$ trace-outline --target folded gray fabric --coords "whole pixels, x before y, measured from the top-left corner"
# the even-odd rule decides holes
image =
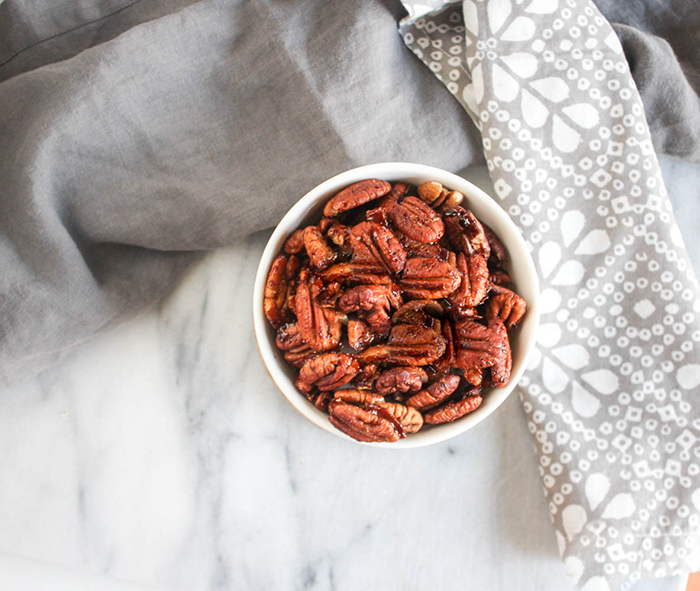
[[[74,344],[123,319],[167,292],[197,253],[233,242],[253,231],[274,225],[295,201],[319,182],[349,167],[376,161],[405,160],[458,169],[482,157],[470,119],[405,47],[396,31],[397,14],[376,2],[290,4],[203,2],[135,28],[67,60],[35,68],[52,57],[41,50],[34,30],[58,44],[57,30],[70,30],[78,47],[89,45],[96,36],[94,2],[33,3],[10,0],[0,5],[1,38],[13,40],[4,50],[0,103],[0,381],[8,381],[46,362],[46,353]],[[108,39],[125,25],[103,17],[99,34]],[[83,38],[68,17],[92,22]],[[61,46],[60,52],[69,55],[72,47]]]
[[[617,36],[590,1],[535,0],[519,4],[506,0],[476,3],[466,0],[403,22],[400,30],[406,42],[457,98],[480,128],[488,167],[501,205],[521,228],[540,273],[542,322],[528,371],[517,385],[528,420],[559,548],[568,572],[584,591],[622,590],[641,577],[660,577],[700,569],[700,489],[698,485],[700,442],[700,290],[671,209],[639,97]]]
[[[0,281],[0,384],[45,365],[48,354],[81,341],[122,320],[167,293],[185,268],[204,251],[231,242],[254,230],[273,225],[298,197],[324,178],[355,165],[384,160],[416,161],[455,170],[483,159],[473,124],[448,94],[402,44],[395,27],[403,12],[397,1],[284,3],[175,0],[32,0],[5,0],[0,6]],[[685,51],[679,63],[662,42],[630,32],[629,54],[648,56],[634,68],[652,124],[658,149],[698,161],[697,124],[680,125],[698,105],[689,82],[694,67],[692,30],[673,30],[672,48]],[[617,11],[613,17],[663,36],[671,33],[670,17],[648,0],[646,12],[622,13],[612,0],[601,2],[603,10]],[[692,10],[681,11],[679,1],[675,11],[691,23]],[[648,23],[639,14],[654,15]]]

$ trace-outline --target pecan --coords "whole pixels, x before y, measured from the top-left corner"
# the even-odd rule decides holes
[[[475,387],[481,386],[483,382],[483,369],[477,368],[471,368],[463,372],[465,381]]]
[[[284,352],[284,356],[285,360],[296,367],[299,368],[308,360],[318,355],[318,353],[311,348],[308,344],[305,343]]]
[[[389,202],[386,206],[387,216],[394,226],[410,238],[419,242],[436,242],[444,235],[445,227],[440,216],[436,211],[416,197],[408,196],[401,203]]]
[[[448,402],[441,406],[424,414],[424,421],[429,424],[436,425],[454,421],[475,410],[479,407],[482,401],[482,397],[478,388],[468,393],[468,395],[458,401]]]
[[[356,183],[344,189],[329,200],[324,208],[324,215],[328,217],[333,217],[340,213],[354,208],[385,195],[391,190],[391,186],[388,182],[377,179],[368,179]]]
[[[369,363],[362,366],[360,370],[356,375],[352,382],[356,387],[366,389],[371,389],[378,376],[378,368],[376,364]]]
[[[336,389],[352,380],[359,370],[359,364],[349,356],[343,353],[330,352],[318,356],[306,361],[300,370],[298,380],[309,386],[315,386],[321,391],[327,391]]]
[[[289,236],[285,242],[283,246],[284,252],[291,255],[295,255],[301,253],[304,248],[304,230],[298,229]]]
[[[301,272],[295,298],[295,308],[297,316],[297,323],[304,341],[316,351],[323,351],[335,348],[339,345],[342,331],[343,314],[333,309],[323,307],[319,301],[323,288],[323,283],[318,279],[313,279],[307,269]]]
[[[459,287],[461,280],[459,271],[448,262],[426,258],[412,258],[407,261],[400,284],[407,296],[414,299],[437,299],[445,297]]]
[[[432,363],[444,354],[446,345],[444,339],[439,332],[440,328],[436,330],[428,327],[402,324],[398,324],[392,328],[389,339],[386,344],[374,346],[359,354],[360,361],[364,363],[374,363],[385,362],[400,365],[420,366]]]
[[[498,317],[502,320],[508,330],[512,329],[518,324],[525,314],[527,309],[526,301],[520,296],[505,287],[494,285],[491,289],[491,295],[485,306],[485,314],[487,319]]]
[[[489,320],[488,326],[484,326],[473,320],[465,320],[455,324],[457,355],[457,366],[465,370],[491,368],[491,379],[495,387],[502,387],[506,385],[510,376],[512,365],[512,357],[506,328],[501,319],[496,317]]]
[[[349,238],[350,236],[351,226],[342,224],[336,221],[334,224],[330,225],[325,233],[327,237],[334,245],[338,247],[339,252],[346,256],[351,254],[351,250]],[[331,218],[323,218],[327,220]]]
[[[512,281],[509,275],[505,270],[498,268],[490,269],[490,281],[493,285],[497,285],[505,287],[509,287],[512,285]]]
[[[370,404],[377,405],[385,402],[383,396],[374,393],[368,390],[353,388],[348,388],[344,389],[336,390],[333,395],[335,400],[339,400],[346,403],[364,406]]]
[[[428,410],[433,408],[452,395],[457,389],[461,381],[459,376],[449,373],[408,399],[406,404],[421,411]]]
[[[336,253],[328,244],[321,231],[315,226],[308,226],[304,231],[303,238],[304,246],[309,257],[311,263],[316,269],[323,270],[330,266],[336,258]]]
[[[406,251],[409,257],[416,257],[435,258],[441,260],[447,260],[450,253],[438,243],[423,243],[412,239],[402,232],[395,230],[394,233],[399,240]]]
[[[365,320],[377,336],[386,337],[391,329],[391,322],[388,314],[391,308],[401,305],[401,296],[394,285],[361,285],[350,289],[340,298],[339,307],[343,312],[359,312],[361,319]]]
[[[280,329],[277,334],[276,340],[276,344],[279,349],[284,351],[288,351],[306,344],[300,332],[298,324],[294,323],[295,324],[290,324]]]
[[[435,318],[443,316],[443,308],[435,300],[417,299],[405,303],[392,315],[392,323],[397,324],[403,323],[408,324],[427,324],[427,315]]]
[[[401,182],[396,182],[392,187],[392,188],[378,203],[379,208],[382,208],[390,202],[397,202],[401,200],[407,193],[409,189],[409,185],[405,183]]]
[[[279,255],[272,263],[265,287],[264,294],[264,312],[271,325],[275,328],[279,328],[289,320],[290,314],[287,304],[288,289],[287,266],[288,258],[283,255]]]
[[[488,262],[493,266],[500,267],[508,261],[506,248],[498,237],[488,225],[482,223],[482,226],[490,247],[490,256]]]
[[[472,308],[480,304],[487,295],[489,287],[489,273],[486,260],[482,256],[475,254],[467,257],[464,253],[460,252],[457,258],[457,266],[462,278],[459,288],[449,296],[450,302],[459,309]]]
[[[328,406],[329,420],[334,426],[356,440],[366,442],[394,442],[400,439],[404,434],[400,424],[388,413],[384,412],[380,413],[374,407],[367,409],[352,404],[348,404],[338,400],[332,400]]]
[[[352,262],[367,263],[379,263],[387,273],[400,273],[404,268],[407,256],[403,247],[391,230],[377,223],[366,221],[353,227],[350,233],[349,239],[353,255]]]
[[[416,409],[398,403],[386,402],[378,405],[383,411],[393,416],[395,420],[399,423],[405,433],[415,433],[422,427],[424,422],[421,413]]]
[[[357,351],[361,351],[367,348],[372,342],[375,336],[369,324],[365,320],[359,319],[353,319],[348,321],[347,331],[348,343],[351,348]]]
[[[452,321],[446,318],[442,323],[442,335],[446,344],[446,348],[444,356],[435,364],[435,368],[438,374],[445,374],[450,372],[457,366],[454,329]]]
[[[447,210],[444,214],[445,232],[449,242],[454,250],[463,252],[468,255],[475,254],[479,254],[488,260],[490,253],[490,246],[483,227],[479,221],[471,211],[463,209],[460,205]]]
[[[390,277],[386,274],[384,269],[380,263],[373,262],[371,263],[343,263],[337,264],[322,272],[321,277],[327,281],[352,281],[357,283],[372,284],[382,284],[391,282]]]
[[[374,390],[380,395],[385,396],[399,392],[402,393],[415,392],[421,389],[423,385],[428,379],[426,372],[420,367],[409,367],[397,367],[384,371],[377,379],[374,383]]]
[[[314,402],[314,406],[323,412],[328,412],[328,406],[332,398],[329,393],[324,391],[319,393],[315,398],[313,402]]]

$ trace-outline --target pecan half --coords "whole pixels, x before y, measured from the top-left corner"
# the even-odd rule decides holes
[[[264,294],[264,312],[271,325],[275,328],[279,328],[290,319],[290,313],[287,304],[288,289],[287,266],[288,258],[284,255],[279,255],[272,263],[265,287]]]
[[[304,246],[309,257],[311,264],[317,269],[322,270],[328,268],[334,261],[336,257],[336,253],[328,244],[321,231],[315,226],[308,226],[304,231],[303,238]]]
[[[454,250],[461,251],[468,255],[479,254],[488,260],[490,253],[490,246],[483,227],[479,221],[470,210],[466,210],[459,205],[446,211],[443,216],[445,224],[445,232],[449,242]]]
[[[395,230],[394,233],[401,243],[409,257],[416,257],[435,258],[441,260],[447,260],[450,253],[438,243],[423,243],[412,239],[402,232]]]
[[[493,285],[497,285],[505,287],[509,287],[512,286],[512,281],[509,274],[505,270],[498,268],[491,268],[490,271],[490,281]]]
[[[512,357],[506,328],[501,319],[496,317],[489,320],[488,326],[484,326],[473,320],[466,320],[455,324],[457,354],[457,366],[465,370],[491,368],[491,379],[495,387],[504,387],[509,380],[512,366]]]
[[[482,402],[482,397],[479,390],[475,389],[468,393],[468,395],[458,401],[454,401],[448,402],[441,406],[424,414],[424,421],[429,424],[436,425],[451,422],[462,417],[478,408]]]
[[[380,414],[374,407],[368,409],[352,404],[348,404],[338,400],[332,400],[328,406],[329,420],[335,427],[358,441],[369,442],[395,442],[403,436],[403,430],[393,417],[387,413]]]
[[[381,395],[385,396],[399,392],[404,393],[419,391],[428,379],[426,372],[420,367],[409,367],[397,367],[384,371],[377,379],[374,383],[374,391]]]
[[[369,324],[364,319],[350,319],[347,328],[348,343],[351,348],[357,351],[361,351],[367,348],[372,342],[375,336]]]
[[[350,233],[349,240],[353,255],[353,262],[366,263],[378,262],[386,272],[396,274],[402,271],[406,263],[407,255],[401,243],[389,229],[377,223],[366,221],[353,227]]]
[[[390,283],[392,279],[386,274],[382,265],[378,263],[342,263],[334,265],[321,273],[321,277],[327,281],[340,281],[338,282],[351,281],[356,283],[371,284],[379,284]]]
[[[294,323],[295,324],[290,324],[280,329],[277,334],[276,340],[276,344],[279,349],[284,351],[288,351],[306,344],[299,328],[298,324]]]
[[[328,217],[332,217],[337,215],[342,212],[355,208],[387,194],[392,188],[388,182],[377,179],[368,179],[356,183],[342,190],[328,201],[324,208],[324,215]]]
[[[458,289],[449,296],[450,302],[456,307],[461,309],[472,308],[480,304],[487,295],[489,287],[489,272],[486,259],[479,255],[475,254],[467,257],[464,253],[460,252],[457,258],[457,267],[461,275],[461,283]]]
[[[399,422],[405,433],[415,433],[422,427],[424,422],[423,417],[417,409],[409,407],[398,403],[386,402],[378,405],[383,411],[388,413],[393,416],[395,420]]]
[[[285,242],[283,246],[284,252],[291,255],[295,255],[300,253],[304,248],[304,230],[298,229],[289,236]]]
[[[311,348],[308,344],[305,343],[284,352],[284,356],[285,360],[296,367],[299,368],[308,360],[318,355],[318,353]]]
[[[435,364],[435,369],[438,375],[451,372],[457,365],[454,329],[453,323],[449,318],[442,321],[442,335],[446,344],[446,348],[444,356],[439,359]]]
[[[409,406],[422,411],[431,409],[438,405],[444,400],[451,396],[457,389],[461,381],[459,376],[453,374],[449,374],[439,379],[435,382],[408,399],[406,403]]]
[[[359,354],[360,361],[364,363],[376,363],[385,362],[400,365],[420,366],[432,363],[444,354],[446,345],[443,336],[439,333],[440,327],[436,329],[422,326],[399,324],[392,328],[389,339],[386,344],[374,346]],[[435,323],[439,325],[439,320]]]
[[[409,185],[402,182],[398,182],[393,185],[391,190],[378,202],[378,207],[382,208],[390,202],[398,202],[407,194],[409,189]]]
[[[426,316],[431,316],[435,318],[443,317],[443,309],[441,305],[434,300],[418,299],[416,300],[411,300],[402,305],[392,316],[392,323],[397,324],[403,323],[408,324],[424,324],[426,321]]]
[[[372,389],[373,385],[379,374],[378,367],[376,364],[369,363],[362,366],[360,370],[356,375],[352,382],[353,385],[359,388],[368,389]]]
[[[408,196],[401,203],[389,202],[386,206],[387,217],[396,228],[412,239],[422,243],[436,242],[442,237],[445,231],[445,227],[440,216],[436,211],[416,197]]]
[[[315,396],[314,402],[314,406],[323,412],[328,412],[328,406],[332,399],[332,397],[329,393],[324,391]]]
[[[387,337],[391,328],[391,322],[389,316],[389,312],[392,307],[398,307],[402,302],[400,293],[396,287],[390,284],[388,285],[361,285],[350,289],[339,299],[339,308],[346,313],[359,312],[361,318],[367,322],[375,334],[380,337]]]
[[[477,368],[470,368],[464,372],[464,377],[466,382],[475,387],[480,387],[483,382],[483,369]]]
[[[485,306],[485,314],[487,319],[498,317],[502,320],[508,330],[512,329],[518,324],[525,314],[527,310],[527,304],[523,297],[504,287],[494,285],[491,289],[491,295]]]
[[[488,262],[495,267],[500,267],[507,262],[508,258],[506,248],[498,237],[488,225],[482,223],[482,226],[490,247],[490,256]]]
[[[359,370],[359,364],[349,356],[343,353],[330,352],[320,355],[305,362],[301,368],[299,373],[298,380],[310,387],[315,386],[321,391],[327,391],[336,389],[352,380]]]
[[[336,390],[333,395],[335,400],[339,400],[348,404],[365,405],[372,404],[376,405],[384,403],[385,399],[380,395],[367,390],[354,388],[348,388],[344,389]]]
[[[295,308],[297,316],[297,323],[304,341],[316,351],[325,351],[336,347],[340,344],[344,314],[330,308],[324,308],[318,300],[324,288],[323,284],[320,279],[313,279],[308,270],[304,269],[300,274],[300,278],[295,297]]]
[[[460,272],[448,262],[426,258],[411,258],[406,263],[400,284],[408,297],[415,299],[437,299],[445,297],[454,291],[459,287],[461,280]]]

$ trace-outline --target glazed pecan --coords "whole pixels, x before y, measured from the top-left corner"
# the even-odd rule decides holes
[[[287,362],[299,368],[308,360],[318,355],[318,353],[311,348],[307,343],[303,344],[288,350],[284,352],[284,357]]]
[[[319,392],[315,397],[314,402],[314,406],[323,412],[328,412],[328,406],[331,400],[332,400],[332,396],[328,392],[324,391],[325,392]]]
[[[398,202],[407,194],[409,189],[409,185],[402,182],[398,182],[393,185],[391,190],[378,202],[378,207],[383,208],[389,202]]]
[[[381,395],[386,396],[392,394],[414,392],[419,391],[429,378],[426,373],[421,367],[400,367],[385,370],[377,379],[374,383],[374,391]]]
[[[500,267],[508,261],[506,248],[498,237],[488,225],[482,223],[482,226],[490,247],[490,256],[488,260],[489,264],[495,267]]]
[[[386,344],[374,346],[359,354],[359,358],[362,363],[376,363],[385,362],[400,365],[420,366],[432,363],[444,354],[446,345],[444,339],[439,331],[441,327],[433,328],[414,325],[398,324],[392,328],[389,338]],[[439,321],[435,321],[439,326]]]
[[[387,194],[392,188],[388,182],[377,179],[368,179],[356,183],[344,189],[329,200],[324,208],[324,215],[328,217],[332,217],[337,215],[342,212],[355,208]]]
[[[496,388],[505,386],[510,376],[512,361],[511,351],[506,328],[501,319],[496,317],[489,320],[488,326],[484,326],[473,320],[466,320],[456,323],[455,330],[457,353],[457,366],[465,370],[491,368],[491,380]]]
[[[416,257],[435,258],[441,260],[447,260],[450,253],[438,243],[423,243],[412,239],[402,232],[395,230],[394,233],[404,248],[409,257]]]
[[[391,327],[389,312],[391,308],[398,307],[402,302],[400,293],[394,284],[386,285],[361,285],[350,289],[339,299],[339,308],[345,313],[360,312],[360,318],[367,322],[376,336],[385,337],[389,334]]]
[[[351,348],[357,351],[361,351],[367,348],[373,341],[375,336],[368,322],[362,319],[350,319],[347,328],[348,343]]]
[[[386,206],[387,217],[396,228],[412,239],[422,243],[436,242],[443,236],[445,229],[442,219],[436,211],[416,197],[408,196],[401,203],[389,202]]]
[[[415,433],[424,425],[423,417],[418,410],[398,403],[385,402],[378,405],[383,411],[390,414],[402,426],[404,433]]]
[[[443,316],[443,309],[441,305],[434,300],[420,299],[415,300],[411,300],[403,304],[393,315],[391,320],[393,324],[421,324],[428,325],[432,324],[427,317],[439,318]]]
[[[334,261],[336,257],[336,253],[328,244],[321,231],[315,226],[308,226],[304,231],[303,238],[304,246],[309,257],[311,263],[316,269],[321,270],[328,268]]]
[[[436,425],[451,422],[462,417],[478,408],[483,400],[479,389],[474,389],[459,401],[448,402],[441,406],[424,414],[424,421],[429,424]]]
[[[494,285],[498,285],[504,287],[508,287],[512,286],[512,281],[509,275],[505,270],[498,268],[491,268],[490,271],[490,282]]]
[[[337,222],[327,228],[326,235],[331,242],[338,247],[341,252],[345,254],[351,253],[351,249],[349,240],[351,228],[351,226],[344,225]]]
[[[448,317],[442,321],[442,335],[446,344],[446,349],[444,354],[434,365],[437,374],[440,375],[450,373],[457,365],[454,329],[453,323]]]
[[[285,242],[283,246],[284,252],[291,255],[295,255],[300,253],[304,248],[304,230],[298,229],[289,236]]]
[[[365,221],[353,227],[350,233],[349,240],[353,255],[352,262],[365,263],[379,263],[387,273],[397,274],[401,272],[405,266],[407,255],[402,245],[393,233],[386,227],[373,222]]]
[[[525,314],[527,310],[526,300],[512,291],[504,287],[493,285],[491,288],[491,294],[485,306],[485,313],[487,319],[498,317],[502,320],[508,330],[512,329],[518,324]]]
[[[264,312],[271,325],[275,328],[279,328],[290,319],[290,313],[287,305],[288,289],[287,266],[288,258],[284,255],[279,255],[272,263],[265,287],[264,294]]]
[[[487,295],[489,287],[489,272],[486,260],[480,255],[475,254],[467,257],[464,253],[460,252],[457,258],[457,267],[461,275],[461,283],[458,289],[449,296],[450,302],[459,309],[472,308],[480,304]]]
[[[372,389],[373,385],[379,374],[378,367],[376,364],[369,363],[362,366],[360,370],[356,375],[352,382],[353,385],[359,388],[368,389]]]
[[[386,274],[382,265],[374,262],[370,263],[360,263],[352,262],[350,263],[341,263],[333,266],[321,273],[321,277],[327,281],[340,281],[338,282],[351,281],[356,283],[371,284],[379,284],[390,283],[392,279]]]
[[[464,371],[464,377],[466,382],[475,387],[480,387],[483,382],[483,369],[479,368],[471,368]]]
[[[298,324],[294,323],[295,324],[290,324],[280,329],[277,334],[276,341],[276,345],[280,350],[287,351],[297,348],[306,344],[300,332]]]
[[[327,391],[336,389],[352,380],[359,370],[359,363],[344,353],[330,352],[318,356],[306,361],[300,370],[298,380],[309,387],[315,386],[319,391]]]
[[[410,258],[406,263],[400,285],[408,297],[415,299],[437,299],[445,297],[459,287],[461,280],[460,272],[448,262],[426,258]]]
[[[348,404],[338,400],[333,400],[328,404],[329,420],[334,426],[356,440],[366,442],[394,442],[405,436],[401,425],[388,413],[373,405],[368,409],[352,404]]]
[[[385,403],[384,397],[380,395],[364,389],[350,388],[346,388],[344,389],[336,390],[333,396],[335,400],[339,400],[346,403],[360,405],[362,406],[370,404],[377,405]]]
[[[483,227],[479,221],[471,211],[463,209],[460,205],[447,210],[444,214],[445,232],[448,240],[454,250],[463,252],[469,255],[478,254],[488,260],[490,255],[490,246]]]
[[[295,306],[298,327],[305,342],[316,351],[325,351],[337,347],[340,342],[343,321],[345,315],[333,309],[323,307],[319,301],[324,288],[323,284],[320,279],[312,277],[308,270],[304,269],[300,274],[300,278],[295,297]]]
[[[421,411],[428,410],[433,408],[452,395],[457,389],[461,381],[459,376],[452,374],[448,374],[439,379],[408,399],[406,404]]]

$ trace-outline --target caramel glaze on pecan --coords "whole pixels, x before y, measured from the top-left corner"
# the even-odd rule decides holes
[[[331,424],[360,442],[393,442],[424,427],[452,421],[476,409],[482,402],[482,388],[506,386],[513,366],[508,333],[520,323],[528,308],[524,299],[515,293],[510,276],[504,268],[508,262],[507,251],[494,232],[475,217],[462,194],[432,180],[415,188],[405,183],[368,179],[347,187],[330,199],[318,224],[298,229],[284,242],[282,253],[273,261],[264,290],[264,313],[277,332],[276,344],[289,364],[297,368],[295,386],[320,410],[328,413]]]

